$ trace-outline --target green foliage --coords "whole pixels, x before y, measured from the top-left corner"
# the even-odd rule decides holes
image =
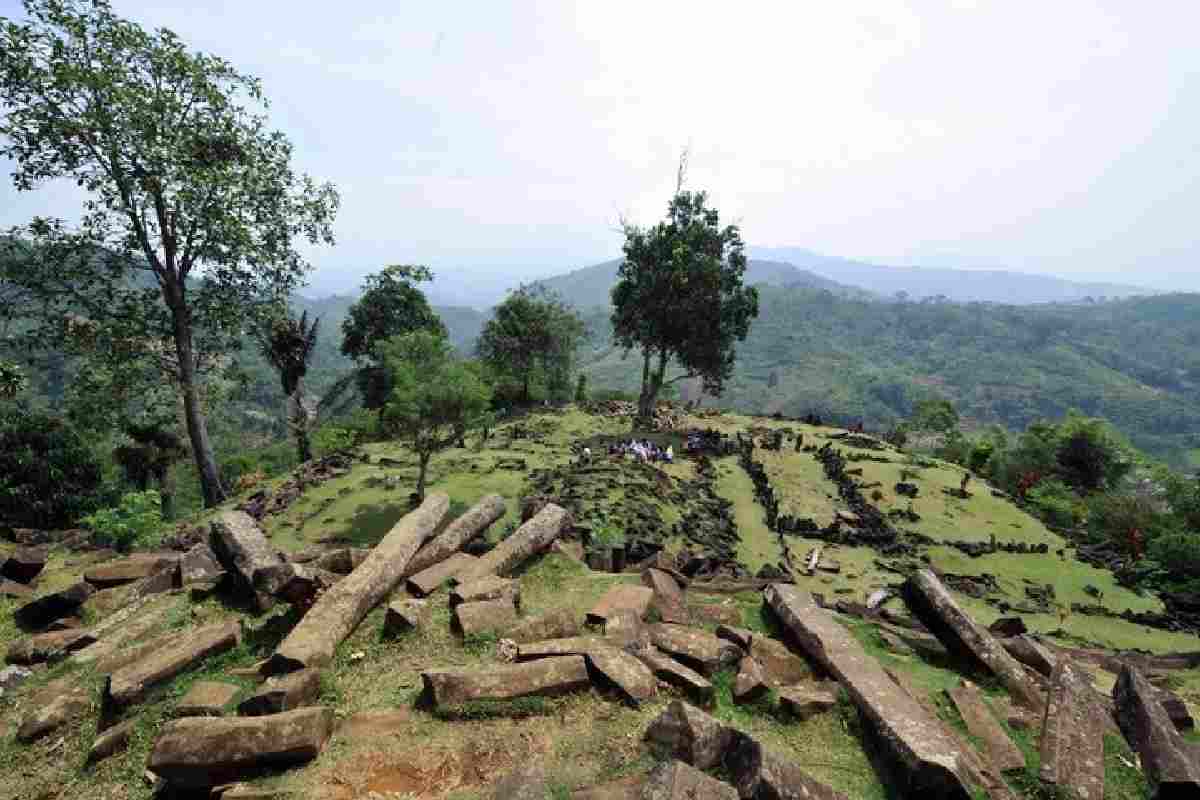
[[[28,380],[16,365],[0,359],[0,400],[13,398],[28,388]],[[584,376],[580,375],[581,381],[584,380]]]
[[[916,404],[910,424],[913,429],[945,433],[957,428],[959,424],[959,416],[953,404],[949,400],[939,397],[935,397],[920,401]]]
[[[685,372],[670,381],[699,376],[708,395],[719,395],[733,374],[736,342],[745,340],[758,310],[758,290],[742,285],[747,262],[738,226],[720,227],[718,209],[708,207],[706,193],[679,190],[669,204],[667,219],[648,229],[625,225],[624,258],[618,270],[618,281],[612,290],[612,313],[613,343],[626,351],[640,348],[643,356],[639,416],[648,418],[666,381],[667,366],[675,361]]]
[[[1200,537],[1197,533],[1173,532],[1161,535],[1151,541],[1148,547],[1148,552],[1152,560],[1166,567],[1171,574],[1189,579],[1200,579]]]
[[[376,348],[376,356],[389,372],[393,388],[382,414],[382,424],[385,431],[402,439],[417,453],[419,460],[417,496],[423,499],[428,461],[434,453],[461,440],[467,431],[480,426],[490,419],[491,388],[481,379],[479,364],[456,359],[451,344],[439,334],[428,331],[417,331],[388,339]]]
[[[1031,509],[1042,519],[1049,524],[1061,528],[1072,528],[1081,522],[1085,513],[1085,507],[1078,496],[1064,483],[1056,478],[1040,482],[1027,493],[1026,498]]]
[[[101,509],[81,519],[82,524],[93,531],[97,542],[124,551],[137,547],[150,547],[160,542],[162,525],[161,500],[158,491],[148,490],[123,494],[118,506]]]
[[[316,348],[320,317],[314,317],[310,326],[308,322],[308,314],[305,310],[298,319],[284,310],[269,320],[260,341],[260,352],[277,371],[284,394],[288,397],[288,424],[296,437],[298,458],[302,462],[310,460],[312,455],[309,439],[311,415],[305,401],[302,383]]]
[[[346,356],[359,360],[372,358],[376,345],[392,337],[419,330],[427,330],[445,334],[445,326],[430,307],[424,294],[415,285],[432,279],[433,275],[427,267],[416,265],[390,265],[364,279],[362,296],[350,308],[342,324],[343,339],[341,349]]]
[[[102,501],[102,470],[98,460],[73,427],[63,420],[42,412],[13,408],[8,410],[0,409],[0,517],[14,524],[43,528],[68,527],[81,516],[98,507]]]
[[[318,429],[312,436],[312,443],[315,453],[319,457],[335,453],[348,451],[356,445],[357,439],[355,431],[346,427],[335,425],[327,425]]]
[[[574,400],[578,405],[586,402],[588,398],[587,385],[587,375],[581,372],[578,377]]]

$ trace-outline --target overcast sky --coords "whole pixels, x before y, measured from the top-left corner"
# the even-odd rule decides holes
[[[385,263],[418,262],[486,283],[559,272],[619,255],[618,218],[651,223],[663,214],[681,146],[691,146],[690,186],[708,189],[724,215],[741,223],[747,241],[893,264],[994,267],[1200,291],[1200,46],[1200,3],[1183,0],[1000,0],[996,2],[779,0],[775,2],[625,1],[472,2],[113,0],[118,12],[151,27],[168,26],[198,48],[223,56],[265,81],[273,122],[293,138],[300,168],[338,185],[344,202],[336,225],[338,245],[312,252],[317,288],[348,286]],[[0,227],[24,222],[33,214],[73,215],[79,204],[71,189],[54,187],[18,196],[6,181],[0,189]],[[20,16],[17,0],[0,0],[0,16]]]

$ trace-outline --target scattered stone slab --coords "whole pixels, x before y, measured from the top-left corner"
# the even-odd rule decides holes
[[[310,668],[284,675],[268,678],[256,693],[239,704],[238,713],[244,716],[260,716],[270,714],[276,714],[315,704],[320,693],[320,670]]]
[[[357,626],[370,610],[380,603],[397,585],[408,562],[419,547],[430,536],[449,507],[449,496],[442,492],[429,493],[421,506],[401,519],[353,572],[327,590],[286,637],[264,667],[265,674],[276,675],[311,667],[321,668],[331,663],[335,649]]]
[[[89,693],[86,688],[73,683],[71,675],[51,682],[36,693],[29,703],[29,710],[18,727],[17,740],[22,743],[27,744],[37,740],[57,730],[75,717],[87,711],[91,704]]]
[[[632,653],[651,646],[651,638],[646,625],[633,609],[618,609],[610,614],[604,624],[604,637],[615,646]]]
[[[282,560],[253,518],[241,511],[223,511],[211,524],[210,546],[218,561],[230,575],[234,590],[251,603],[252,607],[260,613],[272,607],[275,599],[270,595],[257,591],[254,586],[254,576],[258,570],[281,564]]]
[[[701,710],[676,699],[649,725],[644,737],[647,742],[665,749],[674,757],[701,770],[708,770],[723,764],[727,750],[732,746],[738,733]]]
[[[505,636],[518,644],[549,639],[576,637],[583,627],[573,611],[568,606],[550,611],[540,616],[526,618],[507,631]]]
[[[738,626],[743,623],[741,611],[734,603],[699,603],[689,605],[689,612],[694,620],[699,619],[711,623],[721,625]]]
[[[839,574],[841,571],[841,563],[832,559],[821,559],[816,566],[817,570],[832,574]]]
[[[449,604],[451,608],[463,603],[477,602],[507,598],[516,607],[520,607],[520,582],[514,579],[504,578],[493,576],[486,576],[466,583],[461,583],[452,590],[449,597]]]
[[[326,553],[315,560],[314,566],[337,574],[348,575],[364,561],[371,551],[364,548],[341,548]]]
[[[394,601],[388,605],[385,615],[383,630],[385,635],[394,637],[421,627],[427,610],[426,601],[410,599],[406,600]]]
[[[535,761],[518,767],[501,777],[492,788],[491,796],[492,800],[545,800],[550,797],[549,782],[544,766],[541,762]]]
[[[1020,634],[1001,640],[1002,645],[1007,652],[1019,662],[1034,669],[1040,674],[1050,677],[1057,662],[1057,655],[1039,642],[1026,634]]]
[[[72,654],[69,659],[74,663],[81,664],[97,663],[106,660],[114,654],[128,649],[128,644],[144,634],[157,625],[169,611],[168,605],[152,599],[144,599],[132,603],[109,616],[91,629],[98,641]],[[101,668],[101,672],[110,670]]]
[[[476,602],[462,603],[454,607],[452,618],[454,630],[465,638],[488,633],[498,633],[504,631],[517,622],[517,610],[508,598]]]
[[[17,624],[28,629],[39,629],[60,618],[76,614],[79,608],[91,595],[95,590],[88,582],[80,581],[64,589],[40,596],[18,608],[14,614]]]
[[[292,800],[298,796],[287,789],[269,788],[241,782],[214,788],[210,800]]]
[[[510,665],[491,666],[484,670],[436,670],[422,673],[424,699],[434,707],[447,707],[477,700],[509,700],[532,695],[552,695],[568,693],[586,688],[590,684],[585,659],[578,655],[547,658]]]
[[[179,564],[180,559],[179,555],[151,554],[141,554],[131,556],[91,568],[84,573],[85,580],[101,589],[110,588],[142,580],[167,568]]]
[[[15,599],[27,599],[33,596],[34,590],[29,586],[5,578],[0,580],[0,597]]]
[[[180,562],[181,587],[202,594],[215,590],[228,574],[220,565],[210,546],[202,541],[194,546],[184,554]]]
[[[128,745],[131,733],[136,723],[135,719],[130,719],[99,733],[96,737],[89,751],[86,761],[88,765],[97,763],[121,751],[125,750]]]
[[[256,591],[294,605],[304,606],[312,603],[320,593],[325,591],[342,579],[341,575],[304,564],[283,562],[258,569],[255,573],[254,584]]]
[[[742,654],[737,646],[703,630],[673,624],[661,623],[650,626],[650,635],[655,646],[696,669],[707,677],[724,668],[731,667],[739,662]]]
[[[749,653],[754,638],[757,634],[747,629],[739,627],[726,625],[719,625],[715,632],[717,636],[736,645],[745,653]]]
[[[977,687],[964,679],[958,686],[947,690],[947,694],[962,717],[969,733],[983,742],[986,759],[993,767],[1001,772],[1024,769],[1026,765],[1024,755],[1004,730],[987,706]]]
[[[88,631],[76,628],[67,630],[35,635],[13,643],[9,648],[6,657],[6,663],[28,665],[38,663],[56,661],[95,642],[97,638]]]
[[[648,648],[635,654],[651,671],[657,679],[683,690],[696,702],[704,706],[709,706],[714,702],[715,691],[713,685],[702,675],[683,664],[671,658],[655,648]]]
[[[172,564],[147,577],[130,584],[130,599],[139,599],[172,591],[179,587],[179,571],[178,564]]]
[[[19,547],[6,557],[0,567],[0,575],[18,584],[29,584],[41,573],[45,566],[48,553],[47,549],[43,547]]]
[[[230,650],[239,643],[241,635],[240,624],[236,621],[216,623],[175,636],[169,642],[146,656],[115,671],[107,677],[103,692],[103,707],[107,710],[116,711],[143,701],[152,688],[171,679],[211,656]]]
[[[1023,635],[1027,633],[1027,628],[1022,618],[1018,617],[1002,617],[997,619],[988,626],[988,631],[998,637],[1005,638]]]
[[[642,583],[653,591],[653,603],[661,621],[671,623],[687,624],[690,620],[683,594],[683,590],[673,577],[668,573],[655,568],[647,568],[642,573]]]
[[[673,760],[660,764],[652,770],[645,782],[641,796],[643,800],[738,800],[738,791],[732,786],[709,776],[703,772],[678,760]]]
[[[18,687],[34,674],[32,671],[22,666],[10,665],[0,670],[0,699],[7,692]]]
[[[594,636],[578,636],[519,644],[517,657],[517,661],[526,661],[551,657],[571,655],[584,655],[594,649],[601,647],[608,646],[604,640]]]
[[[452,578],[476,562],[477,557],[465,553],[457,552],[452,554],[447,558],[409,577],[406,582],[406,588],[410,594],[422,597],[432,593]]]
[[[647,778],[643,775],[632,775],[617,780],[575,791],[571,795],[572,800],[641,800],[643,788]]]
[[[734,737],[733,745],[724,759],[739,798],[753,798],[762,800],[792,798],[799,800],[850,800],[846,796],[807,774],[793,761],[764,748],[759,742],[748,736],[740,735]]]
[[[632,655],[615,647],[601,646],[590,649],[586,654],[588,664],[608,682],[617,687],[629,702],[635,706],[654,697],[657,691],[657,683],[654,675],[647,666]]]
[[[797,719],[802,721],[831,710],[837,705],[837,695],[834,686],[823,683],[806,683],[782,687],[777,690],[782,708]]]
[[[1160,703],[1168,715],[1177,730],[1181,732],[1194,730],[1195,722],[1184,700],[1178,695],[1168,690],[1157,688]]]
[[[508,576],[525,561],[547,548],[557,539],[569,522],[571,516],[564,508],[549,502],[535,515],[521,526],[510,536],[502,541],[480,558],[471,568],[456,576],[455,580],[461,583],[467,583],[489,575]]]
[[[371,742],[377,741],[379,737],[399,735],[406,730],[411,720],[411,714],[407,708],[399,708],[359,712],[339,722],[335,735],[339,739],[354,741]]]
[[[1101,711],[1092,697],[1093,689],[1083,670],[1066,657],[1058,661],[1051,678],[1040,743],[1041,762],[1040,775],[1041,781],[1056,787],[1067,796],[1083,800],[1102,800],[1104,793],[1104,746],[1102,732]]]
[[[969,658],[996,676],[1016,700],[1031,709],[1045,708],[1045,695],[1016,659],[1009,654],[993,635],[977,623],[959,607],[945,587],[930,569],[918,571],[908,578],[904,586],[905,598],[911,611],[950,649]]]
[[[933,797],[966,798],[971,796],[973,783],[968,776],[966,757],[955,740],[947,735],[937,720],[887,676],[878,661],[871,657],[844,627],[837,623],[830,612],[815,605],[810,595],[789,584],[772,584],[765,592],[765,600],[779,620],[811,657],[839,681],[861,713],[875,729],[895,760],[902,767],[906,796],[916,796],[928,791]]]
[[[196,681],[176,705],[175,716],[223,716],[227,708],[239,691],[236,685],[219,681]]]
[[[1127,664],[1119,674],[1113,690],[1117,721],[1125,737],[1140,758],[1143,771],[1156,792],[1155,797],[1159,800],[1200,797],[1200,761],[1194,748],[1182,738],[1162,706],[1157,692],[1141,673]]]
[[[264,768],[275,769],[309,762],[320,753],[333,730],[334,716],[332,709],[323,707],[307,707],[279,714],[240,718],[187,718],[171,721],[164,726],[156,741],[149,760],[149,769],[172,785],[184,788],[199,788],[227,783],[251,776]]]
[[[751,703],[761,698],[768,692],[769,688],[761,667],[757,661],[751,656],[744,656],[741,660],[732,692],[734,703],[741,704]]]
[[[611,587],[587,614],[587,621],[594,624],[602,624],[613,613],[618,610],[629,610],[633,612],[640,618],[644,618],[654,597],[654,591],[648,587],[630,584],[619,584]]]
[[[764,635],[756,635],[752,638],[749,653],[760,666],[765,681],[769,687],[776,688],[797,683],[813,677],[811,668],[802,657],[790,651],[786,645],[779,641]]]
[[[449,524],[443,531],[420,548],[406,568],[406,577],[416,575],[450,558],[471,541],[484,533],[497,520],[504,516],[506,508],[503,498],[499,495],[493,494],[484,497],[462,515]]]

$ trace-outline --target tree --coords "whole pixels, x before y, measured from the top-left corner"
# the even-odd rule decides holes
[[[260,343],[261,353],[278,372],[282,389],[287,399],[287,420],[296,437],[298,456],[301,463],[311,460],[312,454],[309,439],[311,416],[305,404],[303,381],[316,346],[320,319],[315,317],[309,325],[307,311],[303,311],[298,320],[286,312],[271,321]]]
[[[1,154],[15,161],[14,185],[24,192],[52,179],[69,178],[89,192],[79,228],[70,232],[61,221],[36,219],[19,232],[33,242],[16,273],[18,282],[46,304],[47,313],[36,332],[43,341],[61,335],[70,313],[86,319],[98,350],[120,356],[131,351],[152,354],[179,391],[205,503],[211,507],[226,497],[209,437],[201,395],[205,372],[223,365],[221,356],[236,347],[247,319],[297,288],[308,265],[292,244],[298,235],[313,243],[333,243],[331,224],[339,203],[336,190],[292,171],[290,142],[281,132],[268,130],[266,116],[248,107],[267,105],[260,82],[218,57],[192,51],[169,29],[147,30],[114,14],[107,0],[24,0],[28,22],[0,21],[0,101],[7,113],[0,121]]]
[[[67,527],[102,503],[101,491],[103,480],[101,465],[77,431],[62,419],[37,411],[10,408],[0,410],[0,518],[12,524],[41,528]]]
[[[912,422],[912,427],[918,430],[931,431],[945,433],[957,428],[959,424],[959,416],[954,406],[948,399],[938,397],[926,399],[918,402],[914,407]]]
[[[134,444],[124,444],[114,449],[113,456],[124,472],[126,479],[142,493],[148,492],[151,480],[158,484],[159,490],[153,493],[163,519],[173,518],[174,487],[170,472],[172,465],[186,455],[186,450],[179,436],[169,429],[151,424],[128,424],[123,431]]]
[[[430,306],[423,292],[416,287],[417,283],[431,281],[433,276],[427,267],[416,265],[388,265],[376,274],[369,275],[364,279],[362,296],[350,308],[342,324],[343,338],[341,352],[360,364],[356,376],[365,408],[382,409],[390,393],[389,372],[374,358],[376,345],[392,337],[419,330],[428,330],[446,336],[445,326]]]
[[[496,307],[477,340],[476,351],[481,360],[497,374],[515,380],[520,387],[519,402],[529,403],[531,399],[531,383],[538,377],[544,378],[550,393],[561,399],[563,394],[569,395],[569,376],[574,364],[575,354],[586,333],[585,324],[576,311],[554,293],[539,285],[523,286],[509,293],[501,304]]]
[[[15,397],[27,388],[27,380],[20,370],[16,365],[0,359],[0,399],[11,399]]]
[[[584,373],[580,373],[578,377],[575,393],[575,403],[580,404],[586,403],[588,398],[587,385],[587,375]]]
[[[700,376],[706,393],[719,396],[734,367],[736,341],[744,340],[758,311],[758,292],[742,284],[747,261],[737,225],[720,226],[718,210],[708,207],[706,193],[682,191],[682,165],[679,186],[669,205],[667,219],[646,230],[625,223],[624,258],[618,270],[618,281],[612,292],[614,341],[627,352],[640,347],[643,358],[642,380],[638,404],[639,419],[650,419],[662,387],[677,381]],[[683,373],[666,380],[667,366],[677,361]]]
[[[389,372],[392,389],[382,413],[382,422],[385,431],[406,441],[418,456],[419,470],[416,496],[423,500],[428,464],[434,453],[462,440],[468,430],[484,426],[489,418],[491,388],[480,378],[480,365],[457,359],[449,342],[440,334],[427,330],[419,330],[389,339],[377,346],[377,357]]]

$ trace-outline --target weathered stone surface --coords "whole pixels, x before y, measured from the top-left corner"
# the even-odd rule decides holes
[[[993,715],[975,685],[965,680],[946,692],[962,717],[970,734],[983,742],[987,762],[994,768],[1002,772],[1010,770],[1019,770],[1025,768],[1025,760],[1024,756]]]
[[[451,592],[449,598],[449,604],[452,608],[460,604],[508,598],[515,607],[520,607],[520,584],[518,580],[493,576],[486,576],[466,583],[460,583]]]
[[[133,718],[97,734],[87,756],[87,764],[94,764],[123,750],[128,746],[130,735],[137,721]]]
[[[1048,678],[1052,673],[1057,661],[1057,657],[1054,652],[1026,634],[1022,634],[1000,640],[1004,649],[1019,662],[1032,668]]]
[[[410,593],[419,597],[423,597],[435,591],[445,583],[477,561],[476,557],[465,553],[457,552],[423,570],[411,575],[406,582],[406,588]]]
[[[648,568],[642,572],[642,583],[653,591],[653,603],[661,621],[671,623],[687,624],[690,620],[682,589],[671,574],[655,568]]]
[[[41,628],[57,619],[75,614],[79,608],[95,590],[90,584],[80,581],[62,590],[43,595],[21,606],[15,611],[14,616],[18,624],[26,628]]]
[[[255,573],[254,584],[256,591],[294,605],[309,605],[321,594],[342,579],[342,575],[304,564],[283,562],[258,569]]]
[[[635,657],[618,648],[606,646],[599,646],[588,650],[586,656],[588,663],[603,679],[617,687],[628,700],[635,705],[650,699],[655,696],[657,689],[656,679],[650,669]]]
[[[219,564],[216,557],[208,543],[201,542],[194,546],[184,554],[180,562],[181,587],[198,592],[212,591],[228,574]]]
[[[178,563],[180,559],[179,555],[163,554],[138,554],[91,568],[84,573],[85,580],[101,589],[114,587],[144,579]]]
[[[752,639],[749,653],[760,666],[767,685],[773,688],[794,684],[813,677],[811,668],[802,657],[790,651],[784,643],[764,635],[755,635]]]
[[[1023,635],[1027,633],[1027,628],[1022,618],[1018,617],[1002,617],[997,619],[992,623],[988,627],[989,632],[998,637],[1005,638]]]
[[[238,713],[244,716],[257,716],[280,713],[315,704],[320,693],[320,670],[310,668],[280,676],[271,677],[250,697],[238,705]]]
[[[1171,691],[1159,688],[1158,693],[1159,701],[1178,731],[1192,731],[1195,727],[1195,722],[1184,700],[1178,695]]]
[[[547,639],[565,638],[577,636],[582,628],[580,621],[571,608],[565,607],[550,611],[540,616],[526,618],[507,631],[505,637],[519,644]]]
[[[241,511],[224,511],[211,524],[210,546],[218,561],[229,574],[234,590],[260,612],[269,609],[274,603],[274,597],[255,590],[254,577],[258,570],[283,563],[281,559],[253,518]]]
[[[105,709],[117,710],[142,701],[152,688],[173,678],[209,657],[231,649],[240,642],[241,628],[237,621],[212,624],[177,636],[145,657],[123,667],[110,674],[105,682],[103,701]]]
[[[396,636],[421,627],[427,610],[426,600],[406,600],[394,601],[388,605],[385,615],[384,624],[384,634],[390,636]]]
[[[572,692],[586,688],[590,684],[585,659],[581,656],[545,658],[518,664],[488,667],[482,670],[437,670],[422,673],[424,699],[435,707],[452,706],[475,700],[508,700],[531,695],[552,695]]]
[[[517,658],[520,662],[550,657],[570,655],[583,655],[596,648],[608,646],[604,640],[598,637],[588,636],[571,637],[519,644]]]
[[[227,707],[238,693],[238,687],[233,684],[217,681],[196,681],[176,705],[175,716],[223,716]]]
[[[652,646],[652,643],[648,628],[633,609],[619,609],[609,614],[604,625],[604,637],[615,646],[634,653],[639,650]]]
[[[1041,763],[1040,776],[1042,781],[1056,787],[1067,796],[1084,800],[1102,800],[1104,793],[1104,748],[1100,707],[1092,697],[1093,689],[1082,669],[1067,658],[1060,658],[1052,675],[1040,742]]]
[[[750,736],[740,735],[735,737],[725,761],[739,798],[759,800],[849,800],[846,796],[808,775],[793,761],[766,749]]]
[[[758,662],[752,656],[744,656],[740,662],[732,693],[734,702],[740,704],[753,702],[764,696],[769,689],[766,679]]]
[[[308,762],[320,753],[333,729],[334,717],[332,709],[321,707],[307,707],[279,714],[241,718],[185,718],[166,723],[156,741],[148,765],[151,771],[175,786],[197,788],[227,783],[255,774],[259,769],[284,767]]]
[[[0,580],[0,597],[15,599],[26,599],[33,596],[34,590],[29,586],[5,578]]]
[[[276,787],[267,787],[241,782],[214,788],[210,800],[299,800],[299,795],[289,790]]]
[[[646,780],[644,775],[633,775],[623,778],[572,792],[571,796],[572,800],[641,800],[643,788]]]
[[[28,703],[29,711],[22,720],[17,733],[17,740],[26,744],[37,740],[57,730],[76,716],[86,712],[90,705],[90,698],[87,689],[74,683],[71,675],[51,682],[41,689]]]
[[[766,602],[784,626],[812,658],[839,681],[861,713],[876,730],[891,755],[902,769],[906,795],[916,796],[927,791],[934,797],[964,799],[970,797],[973,784],[967,774],[965,757],[958,744],[946,734],[939,722],[888,677],[877,660],[867,654],[857,640],[824,609],[818,608],[807,593],[787,584],[772,584],[765,592]]]
[[[456,576],[455,580],[461,583],[467,583],[489,575],[508,576],[525,561],[547,548],[560,535],[571,517],[565,509],[549,502],[537,514],[522,525],[511,535],[479,559],[471,568]]]
[[[372,608],[378,604],[398,585],[407,562],[434,530],[449,506],[449,497],[443,492],[429,493],[421,506],[401,519],[353,572],[326,591],[282,642],[264,667],[265,674],[280,674],[308,667],[323,667],[331,663],[335,649],[354,629]]]
[[[650,635],[655,646],[696,669],[706,676],[710,676],[718,670],[737,664],[742,654],[738,647],[703,630],[682,626],[662,623],[650,626]]]
[[[476,602],[463,603],[454,607],[452,620],[455,631],[465,637],[475,636],[481,634],[502,632],[517,622],[517,611],[508,598]]]
[[[720,625],[738,626],[743,624],[741,610],[734,603],[697,603],[689,605],[689,612],[693,619],[699,619]]]
[[[484,533],[497,520],[504,516],[506,509],[502,496],[493,494],[484,497],[466,512],[452,522],[439,534],[426,543],[413,557],[405,571],[405,577],[414,576],[442,562],[458,552],[468,543]]]
[[[596,624],[601,624],[613,613],[618,610],[628,610],[633,612],[640,618],[644,618],[654,596],[653,590],[647,587],[629,584],[619,584],[610,588],[587,614],[587,621]]]
[[[538,760],[517,767],[500,778],[492,788],[490,796],[493,800],[544,800],[551,796],[549,782],[544,765]]]
[[[715,631],[717,636],[736,645],[745,653],[749,653],[754,638],[757,634],[747,629],[739,627],[726,625],[719,625]]]
[[[734,787],[707,775],[703,772],[678,760],[661,763],[652,770],[643,787],[642,800],[737,800],[738,792]]]
[[[700,710],[676,699],[648,727],[644,737],[648,742],[667,749],[671,755],[701,770],[707,770],[722,764],[726,752],[733,743],[736,731]]]
[[[348,575],[364,561],[370,553],[370,549],[360,548],[341,548],[324,554],[315,560],[314,566],[337,574]]]
[[[837,704],[836,684],[818,683],[806,683],[778,688],[781,707],[800,721],[832,710]]]
[[[136,601],[109,616],[91,629],[98,641],[72,654],[69,659],[74,663],[81,664],[97,663],[110,657],[115,653],[128,650],[128,643],[145,634],[165,617],[169,609],[166,603],[156,598],[150,598]],[[100,668],[101,672],[110,671],[111,668]]]
[[[376,742],[382,737],[401,735],[408,729],[412,716],[408,708],[397,708],[359,712],[339,722],[335,735],[336,738],[360,742]]]
[[[696,702],[704,706],[710,706],[714,700],[714,687],[704,676],[668,656],[655,648],[650,648],[634,653],[652,672],[656,678],[685,691]]]
[[[88,631],[75,628],[62,631],[35,635],[15,642],[10,646],[6,656],[6,662],[12,664],[30,664],[55,661],[96,641],[96,637]]]
[[[831,574],[837,574],[841,572],[841,563],[832,559],[820,559],[816,565],[816,569]]]
[[[1200,762],[1194,749],[1182,738],[1162,706],[1157,692],[1141,673],[1127,664],[1119,674],[1113,690],[1117,721],[1126,739],[1140,757],[1142,768],[1147,778],[1156,791],[1156,800],[1169,800],[1200,797]]]
[[[584,548],[582,543],[578,541],[567,541],[560,539],[553,543],[551,550],[562,555],[571,560],[581,564],[584,563]]]
[[[139,599],[171,591],[179,586],[179,569],[178,564],[171,564],[145,578],[139,580],[129,585],[131,599]]]
[[[959,607],[943,584],[931,571],[926,569],[913,574],[905,583],[905,599],[912,612],[951,650],[971,659],[997,677],[1015,699],[1030,709],[1044,709],[1046,699],[1042,691],[1022,667],[986,629],[979,625]]]
[[[41,573],[44,568],[47,557],[47,549],[42,547],[19,547],[5,558],[0,569],[0,575],[19,584],[29,584]]]

